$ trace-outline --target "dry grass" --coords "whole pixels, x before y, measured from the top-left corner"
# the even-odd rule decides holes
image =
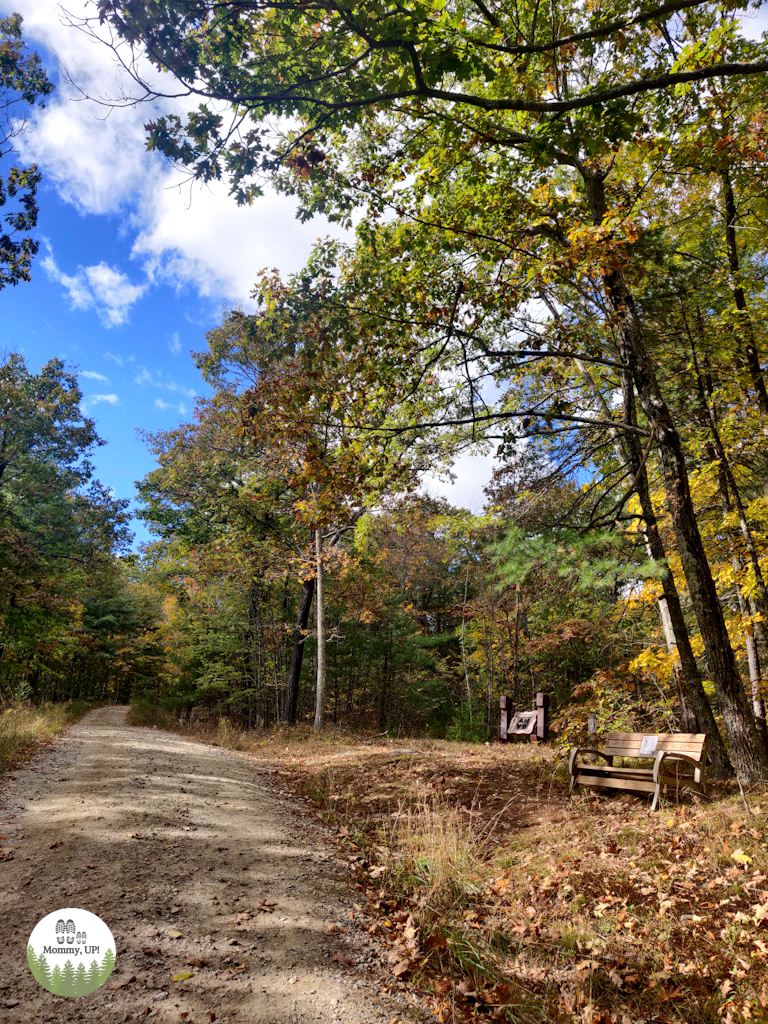
[[[49,743],[70,724],[87,712],[93,705],[83,701],[74,701],[66,703],[35,706],[25,703],[13,704],[0,713],[0,772],[16,767],[34,753],[41,744]]]
[[[568,801],[564,760],[551,751],[523,746],[482,748],[460,745],[423,751],[421,757],[395,756],[360,749],[342,758],[284,756],[280,770],[282,779],[313,799],[325,818],[340,827],[362,851],[353,864],[372,913],[391,921],[380,933],[391,935],[402,977],[432,992],[434,1010],[448,1022],[483,1015],[511,1021],[676,1022],[690,1024],[768,1019],[768,794],[749,793],[749,814],[737,791],[722,789],[711,803],[668,804],[652,815],[647,802],[636,797],[581,794]],[[408,938],[414,927],[419,941]]]
[[[442,1021],[455,1023],[479,1017],[529,1024],[536,1022],[727,1024],[743,1021],[768,1022],[768,792],[747,793],[748,808],[733,786],[717,790],[711,803],[666,804],[654,815],[642,797],[580,793],[569,801],[564,756],[551,748],[366,739],[339,732],[317,738],[307,730],[247,735],[213,723],[184,728],[186,734],[246,751],[270,762],[281,786],[305,798],[335,831],[369,913],[370,929],[390,943],[393,986],[418,988]],[[306,802],[296,800],[295,815],[306,815]]]

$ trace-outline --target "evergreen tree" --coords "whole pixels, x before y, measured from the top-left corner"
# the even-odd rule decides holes
[[[58,962],[54,967],[51,978],[49,989],[53,994],[60,994],[62,985],[62,973]]]
[[[47,989],[50,989],[51,983],[51,974],[50,967],[44,954],[40,954],[37,963],[37,972],[32,972],[40,984]]]
[[[88,977],[84,963],[80,961],[77,968],[75,980],[75,990],[77,995],[85,995],[90,990]]]
[[[100,984],[102,984],[108,979],[114,968],[115,962],[115,953],[112,949],[108,949],[103,958],[100,970]]]
[[[27,958],[31,973],[38,981],[39,962],[34,949],[30,943],[27,948]]]
[[[68,996],[73,996],[77,994],[75,987],[75,971],[71,959],[67,958],[62,971],[61,983],[57,994]]]
[[[88,973],[88,992],[94,991],[101,985],[99,962],[94,958],[90,966]]]

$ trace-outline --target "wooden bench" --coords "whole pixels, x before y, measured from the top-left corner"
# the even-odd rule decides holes
[[[571,778],[570,794],[576,785],[591,787],[653,793],[652,811],[656,809],[662,788],[666,791],[672,786],[677,793],[682,787],[706,797],[706,787],[703,777],[707,748],[707,734],[663,734],[611,733],[606,735],[602,748],[573,748],[570,755],[569,768]],[[638,759],[653,759],[653,768],[613,766],[614,757]],[[595,755],[603,759],[606,764],[578,763],[579,755]],[[693,765],[693,775],[679,775],[680,763]]]

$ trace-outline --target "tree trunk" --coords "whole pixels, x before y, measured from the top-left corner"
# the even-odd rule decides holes
[[[731,746],[732,759],[738,779],[747,784],[768,782],[768,758],[760,740],[731,646],[717,592],[698,527],[681,439],[658,383],[633,298],[619,266],[603,270],[603,285],[616,317],[621,357],[632,377],[642,409],[656,438],[661,459],[667,504],[692,603],[704,645],[709,673],[712,677]],[[596,174],[584,178],[594,225],[600,226],[607,211],[603,178]]]
[[[312,577],[303,581],[298,607],[295,627],[293,633],[291,661],[285,691],[284,721],[292,725],[296,723],[298,707],[298,700],[301,672],[310,611],[315,590],[315,579]]]
[[[315,531],[316,577],[317,651],[316,705],[315,709],[314,732],[322,732],[325,724],[325,712],[326,694],[325,690],[326,678],[325,610],[324,603],[324,589],[322,557],[323,553],[322,531],[319,525]]]
[[[706,732],[710,738],[708,749],[714,777],[718,779],[732,777],[733,769],[703,686],[702,678],[694,655],[677,588],[668,564],[651,495],[646,466],[642,466],[637,444],[632,435],[622,437],[617,429],[610,429],[616,453],[622,465],[628,465],[635,479],[645,527],[645,543],[648,554],[660,568],[663,594],[659,599],[658,604],[668,650],[679,660],[673,671],[680,704],[680,725],[683,732]],[[611,420],[611,412],[587,368],[580,360],[576,363],[586,381],[602,415]],[[625,373],[622,379],[625,421],[635,426],[634,390],[632,382]]]
[[[736,334],[739,345],[743,350],[741,354],[747,365],[752,383],[758,398],[758,405],[761,413],[768,414],[768,396],[755,340],[753,326],[740,277],[740,264],[736,231],[737,212],[729,170],[727,168],[721,172],[723,191],[725,232],[732,291],[737,312],[737,323]]]

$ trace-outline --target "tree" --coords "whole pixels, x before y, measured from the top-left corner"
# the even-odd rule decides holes
[[[86,654],[99,651],[97,621],[106,626],[106,616],[97,614],[115,597],[116,582],[120,577],[115,558],[129,543],[127,501],[116,498],[97,481],[91,479],[90,450],[100,442],[92,421],[81,415],[81,396],[75,377],[57,360],[51,360],[37,375],[30,372],[20,355],[10,354],[0,366],[0,606],[0,691],[5,698],[19,689],[39,697],[70,697],[82,682],[75,664]]]
[[[658,451],[670,523],[739,775],[743,781],[766,781],[768,766],[745,695],[691,495],[689,456],[664,376],[653,360],[651,341],[637,297],[643,229],[629,212],[641,189],[631,185],[629,145],[647,136],[647,121],[690,116],[691,90],[680,89],[680,104],[669,86],[763,74],[766,69],[763,48],[739,37],[735,19],[704,3],[676,4],[629,15],[623,9],[594,15],[580,4],[564,5],[545,13],[536,5],[509,12],[454,4],[436,11],[420,6],[404,11],[273,4],[184,4],[173,0],[151,5],[102,0],[100,14],[121,39],[175,76],[186,95],[200,95],[205,103],[186,120],[172,115],[151,123],[149,142],[205,180],[226,176],[239,200],[248,201],[259,192],[258,175],[276,175],[284,188],[300,193],[305,216],[319,209],[346,220],[353,205],[367,205],[369,216],[357,235],[380,255],[382,238],[397,236],[401,261],[415,260],[413,334],[443,332],[455,363],[496,362],[498,380],[514,358],[593,359],[618,371],[627,394],[622,418],[583,417],[573,393],[563,401],[562,389],[543,406],[519,406],[479,416],[472,399],[464,424],[512,417],[551,438],[554,424],[581,424],[594,435],[608,426],[633,439],[628,464],[636,477],[651,450]],[[586,350],[563,336],[546,354],[518,346],[503,354],[477,323],[495,327],[548,287],[587,291],[603,322],[599,349]],[[300,127],[270,141],[261,119],[275,111],[299,119]],[[420,260],[410,243],[433,232],[442,251],[430,261]],[[379,222],[385,208],[406,226]],[[231,119],[212,107],[215,100],[230,104]],[[495,323],[485,314],[484,300],[496,304]]]
[[[100,970],[98,962],[94,957],[88,971],[87,981],[88,991],[94,991],[101,985]]]
[[[57,989],[57,994],[65,996],[77,996],[75,969],[71,960],[67,958],[61,971],[61,979]]]
[[[54,89],[43,68],[38,54],[27,52],[21,33],[22,19],[20,15],[14,14],[0,20],[0,159],[12,153],[12,139],[27,127],[23,110],[36,104],[43,106],[42,100]],[[39,242],[25,232],[31,231],[37,224],[38,208],[36,204],[36,192],[41,178],[35,164],[25,168],[17,164],[9,169],[5,178],[0,177],[0,208],[13,201],[15,208],[3,215],[0,230],[0,288],[30,280],[30,265],[39,248]]]
[[[100,967],[100,972],[99,976],[100,984],[103,984],[110,976],[114,968],[116,960],[114,951],[108,948],[103,957]]]
[[[62,988],[62,971],[59,964],[55,963],[51,978],[51,982],[49,988],[50,991],[55,994],[62,994],[61,990]]]

